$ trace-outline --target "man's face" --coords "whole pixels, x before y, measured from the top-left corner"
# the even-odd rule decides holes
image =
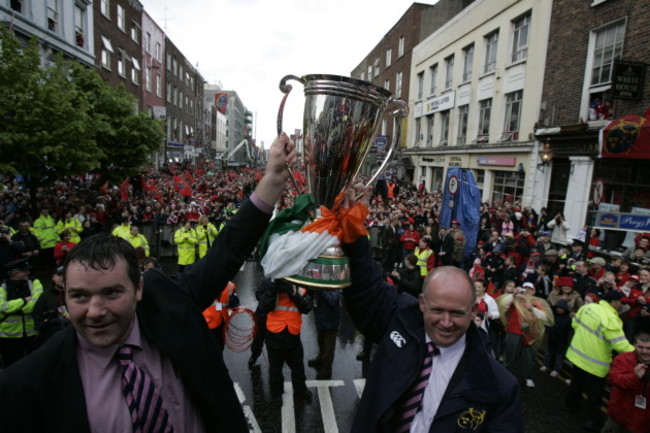
[[[127,273],[127,263],[122,259],[118,259],[114,267],[109,270],[97,270],[87,267],[76,261],[69,264],[67,269],[65,298],[68,310],[73,327],[95,347],[105,347],[123,342],[131,329],[134,321],[137,302],[142,299],[142,281],[135,288]]]
[[[29,271],[27,270],[19,269],[21,270],[15,270],[10,273],[10,278],[11,280],[20,281],[24,281],[28,279],[29,275]]]
[[[466,278],[459,276],[454,272],[441,272],[429,280],[427,286],[419,297],[419,306],[423,315],[425,332],[435,344],[441,347],[446,347],[452,345],[462,337],[473,322],[477,312],[470,285]]]
[[[650,364],[650,341],[648,342],[637,340],[635,344],[635,348],[637,353],[638,362],[646,364]]]
[[[30,225],[28,222],[24,222],[19,224],[19,228],[20,232],[25,233],[26,233],[29,231]]]

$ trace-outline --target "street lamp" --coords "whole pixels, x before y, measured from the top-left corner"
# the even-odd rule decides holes
[[[540,159],[541,159],[541,163],[538,164],[538,168],[541,167],[541,171],[544,172],[544,167],[550,164],[554,156],[554,153],[551,147],[550,142],[550,138],[548,138],[544,144],[543,148],[538,151]]]

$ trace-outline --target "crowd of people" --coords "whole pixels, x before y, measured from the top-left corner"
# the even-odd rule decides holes
[[[476,238],[468,239],[459,221],[453,219],[447,228],[440,222],[441,194],[389,178],[374,189],[366,222],[373,260],[379,264],[383,279],[422,304],[423,285],[433,269],[453,266],[465,273],[475,286],[476,327],[483,330],[497,361],[512,371],[520,371],[526,387],[534,389],[535,351],[542,350],[545,356],[540,370],[557,378],[569,359],[573,367],[567,407],[577,409],[582,391],[588,392],[588,428],[599,432],[603,422],[598,413],[607,377],[612,387],[607,427],[615,431],[647,432],[649,419],[645,405],[645,384],[650,345],[650,233],[638,233],[633,247],[614,255],[599,249],[600,234],[597,229],[589,230],[569,227],[562,214],[524,207],[516,201],[480,205],[480,226]],[[0,299],[0,352],[5,366],[10,366],[64,327],[71,317],[66,306],[63,278],[66,258],[78,243],[100,233],[112,234],[134,246],[140,271],[160,267],[157,259],[168,246],[177,259],[179,273],[184,273],[206,256],[230,221],[246,203],[265,172],[259,169],[217,170],[209,165],[194,167],[174,163],[159,170],[151,169],[110,188],[92,176],[73,177],[56,182],[51,188],[38,188],[32,197],[19,177],[5,177],[0,195],[0,265],[4,281]],[[324,292],[303,293],[299,288],[266,281],[267,291],[259,293],[269,361],[273,362],[271,390],[275,397],[282,396],[282,363],[291,365],[295,392],[308,397],[304,379],[299,317],[315,307],[320,352],[308,364],[319,370],[319,378],[328,379],[337,375],[332,370],[334,343],[339,312],[325,313],[341,300]],[[288,185],[278,197],[278,210],[292,205],[298,193]],[[602,334],[597,345],[583,334],[584,330]],[[643,397],[619,410],[634,392]],[[362,358],[370,357],[373,345],[365,344]],[[473,246],[471,254],[465,254],[467,243]],[[213,304],[228,305],[227,297]],[[612,350],[623,353],[612,360]],[[253,367],[260,352],[248,363]]]

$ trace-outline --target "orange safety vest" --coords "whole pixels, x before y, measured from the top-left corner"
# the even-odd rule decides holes
[[[394,189],[396,185],[395,183],[389,183],[387,184],[388,192],[388,198],[394,198]]]
[[[300,312],[287,293],[279,293],[276,298],[276,305],[274,310],[269,313],[268,312],[266,326],[269,331],[275,333],[281,333],[286,327],[292,335],[298,335],[300,332],[302,320]],[[305,293],[305,289],[299,288],[301,295]]]
[[[217,299],[207,308],[202,313],[208,325],[209,329],[217,329],[223,322],[227,320],[228,314],[228,306],[230,295],[234,293],[236,287],[234,282],[229,282],[221,293],[220,298]]]

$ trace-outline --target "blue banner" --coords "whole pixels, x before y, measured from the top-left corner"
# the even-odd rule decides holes
[[[471,170],[458,167],[449,167],[448,169],[443,196],[440,217],[440,226],[449,228],[452,219],[458,220],[460,224],[460,229],[464,232],[466,241],[464,252],[464,257],[468,256],[476,246],[476,241],[480,223],[481,192],[476,183]]]

